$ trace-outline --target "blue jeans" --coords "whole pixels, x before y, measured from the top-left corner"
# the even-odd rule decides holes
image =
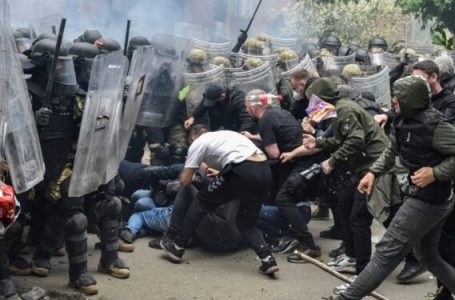
[[[285,236],[290,234],[289,229],[289,224],[282,214],[277,206],[269,205],[262,205],[257,222],[257,225],[260,230],[266,234],[277,237]],[[310,221],[311,215],[311,209],[308,203],[302,203],[302,205],[298,204],[298,208],[301,213],[303,219],[306,224]]]
[[[156,206],[151,195],[151,191],[145,190],[138,190],[132,195],[131,199],[134,204],[133,214],[129,217],[127,228],[131,230],[133,233],[137,234],[141,228],[146,228],[153,231],[164,232],[168,230],[172,211],[172,206],[168,207],[156,207]]]

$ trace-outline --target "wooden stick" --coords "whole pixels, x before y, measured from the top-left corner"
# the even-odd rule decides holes
[[[313,258],[303,253],[296,250],[293,253],[299,256],[304,260],[314,265],[315,265],[324,271],[345,282],[350,284],[354,281],[353,280],[334,270],[328,266]],[[390,300],[376,292],[373,292],[369,295],[372,297],[379,300]]]

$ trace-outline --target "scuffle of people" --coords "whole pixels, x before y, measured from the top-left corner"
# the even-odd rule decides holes
[[[436,277],[434,300],[451,300],[455,291],[455,219],[452,182],[455,176],[455,75],[453,58],[445,52],[434,53],[434,59],[427,59],[403,43],[391,51],[383,38],[375,36],[365,48],[355,44],[344,46],[336,35],[329,35],[318,44],[298,40],[287,48],[278,47],[267,37],[239,38],[238,53],[205,48],[186,37],[156,34],[150,39],[143,36],[132,37],[124,50],[119,42],[104,36],[97,30],[86,30],[70,44],[55,34],[42,33],[33,38],[29,30],[4,28],[4,35],[16,41],[13,47],[3,39],[0,44],[5,53],[6,99],[2,106],[11,111],[2,116],[2,178],[0,202],[1,219],[0,296],[6,299],[19,299],[12,276],[49,276],[54,256],[67,256],[68,285],[86,295],[98,294],[96,276],[87,270],[87,233],[96,234],[100,240],[95,247],[102,252],[96,271],[120,279],[127,279],[132,271],[126,262],[134,252],[136,239],[149,238],[150,251],[161,251],[174,263],[185,261],[184,253],[200,246],[211,251],[235,252],[243,246],[251,247],[259,259],[259,272],[271,277],[286,270],[277,265],[283,255],[288,263],[305,263],[307,257],[321,262],[323,255],[312,230],[312,220],[325,220],[332,225],[320,233],[320,238],[340,240],[339,247],[329,250],[327,266],[337,272],[355,275],[353,283],[338,286],[330,299],[345,300],[363,299],[371,293],[404,261],[404,267],[397,275],[398,283],[407,283],[428,270]],[[384,235],[372,250],[372,229],[373,219],[384,226]]]

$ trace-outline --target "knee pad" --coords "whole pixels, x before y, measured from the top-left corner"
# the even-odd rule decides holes
[[[95,210],[96,214],[98,218],[108,217],[115,218],[121,213],[122,207],[121,199],[119,197],[115,196],[113,198],[107,199],[102,200],[96,203]]]
[[[65,232],[67,236],[69,236],[83,233],[87,228],[88,223],[85,215],[81,213],[77,213],[65,220],[64,225]]]
[[[187,153],[188,150],[187,147],[175,146],[176,147],[172,147],[172,155],[173,163],[184,163]]]

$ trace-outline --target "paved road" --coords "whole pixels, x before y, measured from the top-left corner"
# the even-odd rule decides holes
[[[115,279],[103,274],[95,274],[99,284],[100,294],[89,299],[126,299],[193,300],[204,299],[215,300],[252,299],[263,300],[267,299],[288,300],[311,300],[329,296],[334,287],[341,282],[312,265],[306,264],[288,264],[284,255],[277,256],[281,270],[274,280],[257,273],[258,263],[252,250],[245,249],[232,254],[216,254],[205,252],[200,249],[188,250],[185,256],[185,262],[179,265],[173,264],[164,259],[161,251],[147,247],[148,237],[136,241],[136,251],[132,253],[122,253],[121,257],[127,261],[132,269],[131,278],[126,280]],[[427,293],[434,290],[434,282],[429,273],[422,274],[412,285],[399,285],[394,282],[397,269],[377,291],[391,299],[410,300],[424,300]],[[70,289],[66,287],[67,277],[66,272],[67,266],[66,257],[53,259],[51,275],[47,278],[28,277],[14,278],[20,288],[29,288],[35,285],[62,293],[71,293]],[[100,253],[92,248],[97,240],[97,236],[89,235],[89,270],[95,272]],[[338,245],[337,241],[317,239],[324,252],[324,261],[328,261],[327,252]],[[330,225],[329,221],[312,221],[309,226],[313,233],[318,233]],[[374,225],[374,240],[378,240],[382,230],[379,225]]]

